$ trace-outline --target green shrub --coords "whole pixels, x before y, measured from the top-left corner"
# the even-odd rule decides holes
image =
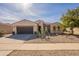
[[[0,37],[4,36],[3,35],[2,31],[1,33],[0,31]]]

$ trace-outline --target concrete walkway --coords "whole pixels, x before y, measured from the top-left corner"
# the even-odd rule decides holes
[[[0,56],[5,56],[9,54],[9,53],[13,51],[11,50],[7,51],[0,51]]]
[[[57,43],[53,44],[49,43],[43,44],[44,43],[40,44],[24,44],[21,46],[19,46],[21,47],[16,50],[79,50],[79,43]]]

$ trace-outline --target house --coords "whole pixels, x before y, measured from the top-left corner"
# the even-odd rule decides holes
[[[0,23],[0,32],[6,34],[11,34],[12,32],[12,30],[13,28],[11,24],[8,24]]]
[[[60,23],[54,23],[48,24],[41,20],[38,20],[34,22],[29,20],[24,20],[26,19],[22,20],[12,24],[13,26],[13,32],[15,32],[15,34],[34,34],[34,33],[39,31],[41,34],[43,30],[44,32],[46,30],[50,33],[62,33],[62,30],[59,24]]]
[[[29,20],[24,20],[26,19],[19,21],[15,23],[13,23],[13,32],[15,32],[15,34],[33,34],[38,31],[38,24]]]

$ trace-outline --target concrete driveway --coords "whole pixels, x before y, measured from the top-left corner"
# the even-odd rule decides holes
[[[24,43],[24,41],[22,40],[18,40],[11,38],[2,37],[1,39],[0,37],[0,44],[10,44],[8,43],[12,44],[19,43]]]
[[[12,35],[6,38],[9,38],[17,40],[24,40],[25,41],[30,40],[35,38],[35,35],[31,34],[15,34],[17,35]]]
[[[13,35],[5,36],[0,38],[0,44],[5,43],[13,43],[11,44],[19,43],[23,43],[28,40],[32,40],[34,37],[34,35],[32,34],[26,35],[28,34],[22,34],[20,35]]]

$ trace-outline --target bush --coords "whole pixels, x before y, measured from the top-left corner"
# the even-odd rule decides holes
[[[1,33],[0,31],[0,37],[4,36],[3,35],[2,31]]]

